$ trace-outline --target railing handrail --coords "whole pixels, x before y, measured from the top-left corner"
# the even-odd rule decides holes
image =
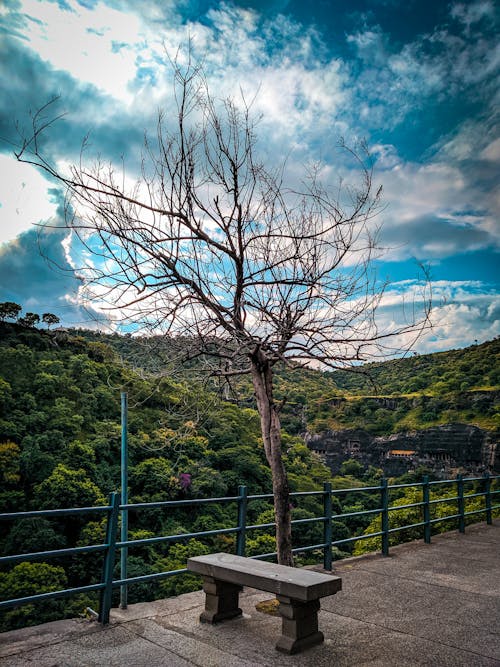
[[[152,581],[188,572],[186,568],[121,579],[113,580],[114,556],[117,549],[164,542],[169,543],[192,538],[230,534],[237,534],[237,553],[245,556],[245,536],[247,531],[258,530],[268,530],[275,527],[275,522],[247,525],[247,502],[254,500],[273,499],[273,494],[247,494],[246,486],[240,486],[236,496],[163,501],[150,503],[120,504],[117,493],[112,493],[108,504],[100,506],[39,510],[22,512],[0,513],[0,520],[12,520],[38,517],[50,517],[96,513],[107,513],[106,543],[5,556],[0,557],[0,565],[19,562],[56,558],[84,553],[105,552],[102,581],[89,585],[1,601],[0,608],[8,608],[83,592],[100,591],[101,595],[99,618],[102,623],[108,623],[111,604],[111,592],[115,587],[141,582]],[[481,477],[464,478],[459,474],[455,480],[424,480],[420,482],[389,485],[384,477],[378,486],[360,486],[352,488],[332,489],[330,483],[325,482],[323,490],[290,493],[292,498],[316,496],[323,499],[323,513],[318,516],[291,520],[292,526],[317,523],[324,523],[324,540],[320,543],[293,548],[293,553],[323,550],[325,569],[332,569],[332,547],[372,538],[382,537],[382,554],[389,554],[389,535],[409,529],[424,527],[423,538],[430,543],[432,524],[457,519],[460,532],[465,531],[465,517],[485,513],[487,523],[492,524],[492,511],[500,508],[500,504],[493,504],[492,499],[500,490],[491,488],[491,482],[500,479],[500,475],[485,475]],[[211,503],[226,503],[235,502],[238,507],[238,525],[232,527],[123,541],[119,541],[117,535],[118,519],[120,512],[154,508],[189,507]],[[332,541],[332,522],[352,517],[368,516],[378,513],[382,521],[382,530]],[[373,509],[334,514],[330,502],[333,496],[343,493],[369,492],[378,491],[381,495],[381,505]],[[423,520],[403,526],[390,527],[390,513],[416,507],[423,508]],[[423,493],[422,501],[399,505],[389,504],[389,495],[391,491],[410,487],[421,488]],[[457,495],[430,499],[429,487],[456,484]],[[430,508],[442,503],[457,503],[457,512],[441,517],[430,518]],[[466,510],[466,500],[483,496],[485,500],[484,509]],[[483,491],[464,492],[464,485],[469,482],[481,482],[485,485]],[[255,559],[276,558],[276,552],[250,556]]]

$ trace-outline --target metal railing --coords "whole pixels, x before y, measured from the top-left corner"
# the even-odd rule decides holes
[[[126,578],[113,579],[117,551],[137,546],[176,542],[193,538],[236,534],[235,549],[236,555],[246,555],[246,535],[250,531],[274,528],[274,523],[248,525],[248,503],[258,500],[272,501],[273,494],[248,495],[246,486],[239,486],[238,496],[128,504],[120,505],[118,493],[111,493],[107,506],[21,512],[0,514],[0,522],[39,517],[52,518],[62,516],[98,513],[107,515],[105,543],[100,544],[0,557],[0,567],[13,563],[46,560],[88,553],[104,552],[101,581],[93,584],[0,601],[0,610],[52,599],[68,597],[78,593],[100,592],[98,619],[103,625],[109,622],[113,589],[138,583],[152,581],[186,573],[186,568]],[[431,481],[425,476],[422,482],[390,485],[385,478],[377,486],[364,486],[347,489],[332,489],[331,483],[325,481],[323,491],[293,492],[290,498],[314,497],[322,502],[322,515],[309,518],[292,520],[292,527],[306,524],[319,523],[323,525],[321,543],[295,547],[292,552],[298,554],[322,550],[324,569],[331,570],[334,555],[333,548],[371,538],[381,538],[381,553],[388,556],[390,534],[421,527],[421,536],[427,544],[431,542],[432,525],[446,521],[455,521],[458,531],[465,532],[466,517],[483,514],[487,524],[492,524],[493,512],[500,507],[492,501],[500,489],[492,487],[492,483],[500,477],[487,475],[480,477],[463,478],[460,474],[455,480]],[[233,527],[123,541],[117,539],[120,513],[125,518],[130,511],[195,507],[211,503],[235,503],[237,525]],[[334,522],[345,521],[352,517],[380,516],[380,530],[337,540],[332,540]],[[332,511],[334,497],[348,493],[372,494],[379,499],[379,508],[336,514]],[[420,487],[423,500],[405,505],[390,505],[390,491]],[[402,526],[391,526],[391,514],[412,508],[421,508],[422,521]],[[432,518],[432,509],[442,503],[456,503],[456,513]],[[431,490],[444,485],[456,487],[456,495],[431,499]],[[473,498],[484,498],[484,506],[479,509],[467,510],[467,501]],[[250,556],[257,559],[276,557],[275,552]],[[476,482],[476,490],[472,493],[465,493],[465,486]]]

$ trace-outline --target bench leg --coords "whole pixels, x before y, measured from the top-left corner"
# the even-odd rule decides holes
[[[200,621],[213,624],[227,619],[234,618],[242,614],[242,610],[238,607],[239,599],[239,593],[243,587],[216,579],[212,577],[205,576],[203,579],[203,589],[205,593],[205,609],[200,616]]]
[[[289,654],[295,654],[324,641],[324,636],[322,632],[318,631],[318,612],[320,608],[320,604],[319,600],[304,603],[281,595],[276,595],[280,604],[279,609],[282,620],[282,635],[276,645],[276,649],[281,652]]]

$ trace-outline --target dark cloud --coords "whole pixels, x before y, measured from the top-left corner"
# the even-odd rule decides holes
[[[381,245],[396,251],[400,250],[405,256],[413,256],[419,259],[438,259],[468,250],[476,250],[486,248],[493,248],[497,245],[495,239],[486,231],[469,223],[457,224],[456,220],[443,219],[433,215],[416,217],[411,220],[405,220],[404,224],[387,224],[382,227],[380,239]]]
[[[62,242],[67,234],[67,230],[56,228],[34,228],[20,235],[13,241],[0,246],[0,301],[13,301],[23,306],[24,311],[36,312],[40,314],[44,312],[52,312],[59,316],[63,325],[70,326],[92,326],[95,320],[95,313],[86,310],[71,301],[76,295],[80,282],[74,273],[65,256]]]
[[[40,147],[49,159],[79,155],[83,140],[89,136],[89,145],[104,158],[117,159],[124,155],[134,162],[138,162],[143,144],[144,132],[149,121],[146,116],[142,126],[132,111],[128,112],[114,100],[94,86],[77,80],[67,72],[54,69],[18,39],[9,36],[0,41],[0,79],[5,85],[0,98],[0,151],[10,152],[20,145],[22,139],[30,136],[33,115],[51,100],[56,100],[44,111],[43,120],[48,121],[64,114],[62,118],[52,124],[40,139]]]

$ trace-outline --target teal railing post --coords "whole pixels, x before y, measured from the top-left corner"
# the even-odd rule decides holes
[[[488,525],[492,525],[492,512],[491,489],[491,481],[489,473],[485,473],[484,477],[484,481],[485,491],[484,490],[485,498],[486,520]]]
[[[104,625],[109,623],[109,619],[112,600],[112,587],[116,548],[116,541],[119,513],[120,509],[119,494],[115,492],[110,494],[109,502],[111,509],[108,516],[106,531],[106,548],[103,570],[102,582],[106,586],[101,590],[98,620]]]
[[[389,555],[389,497],[387,479],[383,478],[381,481],[381,521],[382,543],[382,553],[385,557]]]
[[[324,569],[331,571],[333,559],[332,548],[333,531],[332,528],[332,486],[330,482],[324,482],[323,491],[323,504],[324,526],[324,535],[323,540],[325,545],[324,548]]]
[[[462,474],[458,474],[457,477],[458,515],[459,513],[458,524],[458,528],[460,533],[465,533],[465,518],[464,513],[465,513],[464,490],[464,486]]]
[[[247,487],[241,484],[238,488],[238,527],[236,551],[238,556],[245,556],[246,546],[246,527],[247,505]]]
[[[128,505],[128,430],[127,426],[128,412],[128,397],[126,392],[121,392],[121,505]],[[120,577],[122,580],[127,579],[127,569],[128,547],[122,547],[120,555]],[[124,542],[128,541],[128,509],[123,509],[121,513],[121,541]],[[120,607],[126,610],[128,602],[128,585],[123,583],[120,587]]]
[[[425,475],[422,482],[423,502],[423,511],[424,533],[424,542],[428,544],[431,542],[431,535],[430,512],[430,492],[429,477]]]

